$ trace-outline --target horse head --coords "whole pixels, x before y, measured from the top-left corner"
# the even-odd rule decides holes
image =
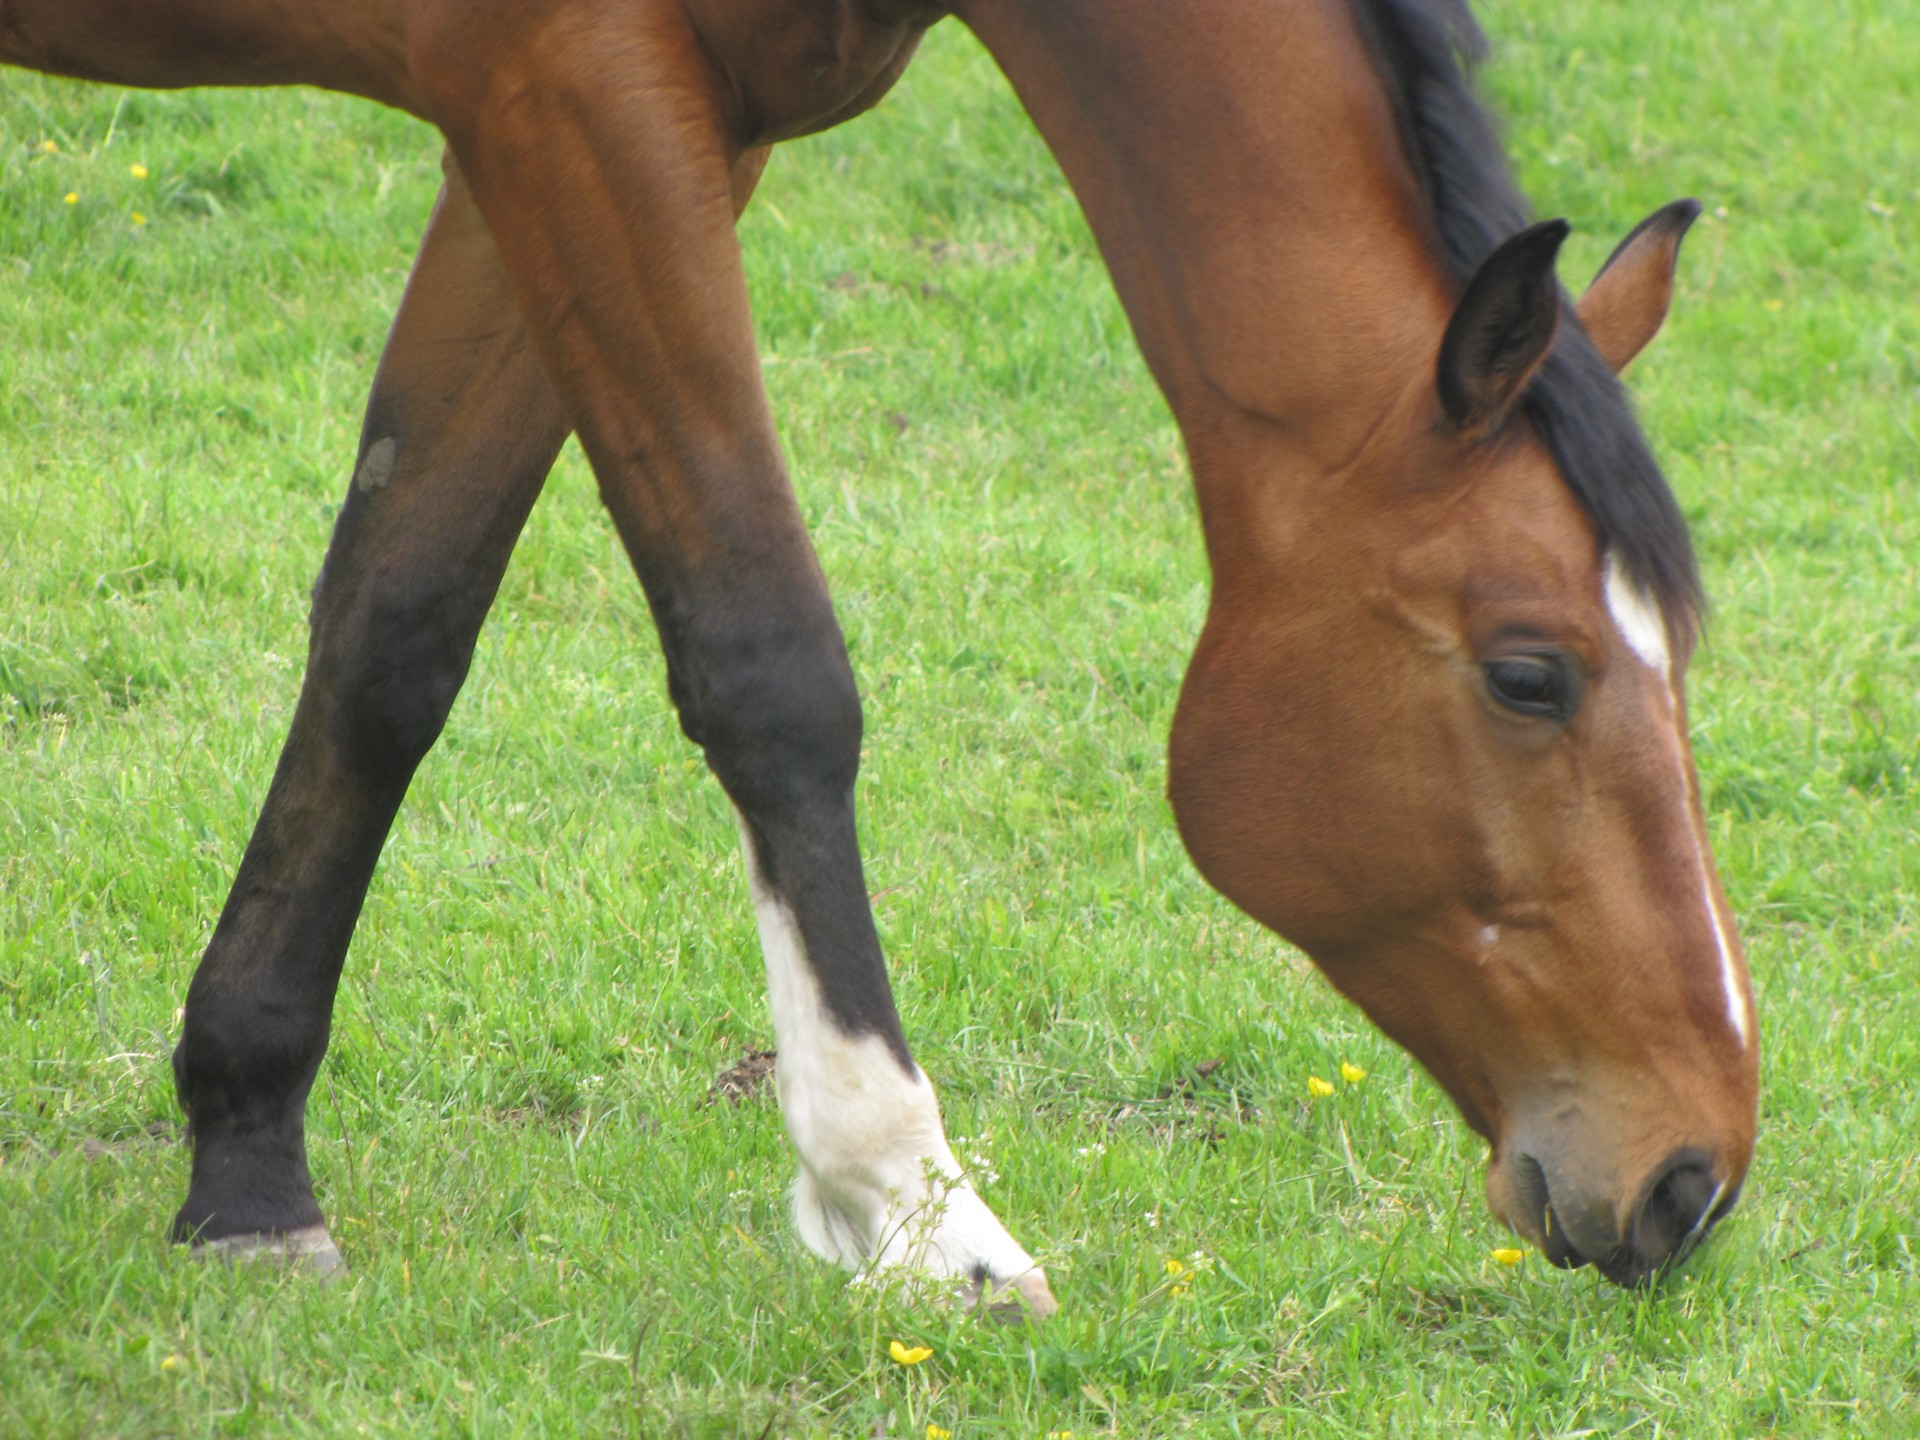
[[[1756,1132],[1757,1036],[1744,955],[1709,852],[1688,736],[1683,678],[1696,635],[1694,572],[1677,511],[1590,493],[1652,463],[1613,377],[1665,320],[1678,244],[1698,207],[1685,201],[1657,213],[1626,240],[1569,317],[1553,268],[1565,223],[1538,224],[1502,244],[1473,275],[1428,356],[1347,454],[1309,457],[1272,440],[1277,476],[1216,579],[1208,620],[1182,692],[1171,745],[1170,798],[1195,864],[1226,896],[1307,952],[1333,983],[1430,1071],[1492,1148],[1486,1183],[1493,1210],[1559,1265],[1593,1264],[1620,1283],[1640,1282],[1678,1260],[1734,1202]]]

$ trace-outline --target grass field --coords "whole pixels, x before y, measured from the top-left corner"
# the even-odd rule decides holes
[[[779,153],[743,227],[774,404],[868,701],[863,803],[871,882],[910,1032],[992,1204],[1047,1265],[1064,1310],[1039,1333],[985,1325],[844,1279],[802,1253],[783,1214],[790,1163],[772,1104],[706,1105],[712,1077],[772,1038],[738,850],[721,794],[673,723],[642,598],[571,449],[523,540],[450,729],[415,784],[361,920],[310,1122],[314,1168],[351,1276],[337,1286],[194,1264],[160,1240],[187,1173],[167,1066],[179,1002],[263,795],[299,682],[307,591],[350,468],[363,395],[439,173],[430,132],[365,104],[303,93],[147,95],[0,77],[0,1435],[320,1435],[1920,1435],[1920,841],[1920,240],[1920,55],[1908,0],[1757,0],[1675,8],[1504,0],[1484,7],[1513,149],[1536,206],[1574,221],[1564,272],[1578,283],[1641,215],[1679,193],[1704,200],[1668,333],[1633,373],[1645,417],[1693,526],[1716,612],[1690,681],[1696,745],[1718,856],[1749,947],[1764,1035],[1763,1133],[1743,1204],[1684,1275],[1650,1296],[1489,1254],[1506,1241],[1480,1199],[1480,1149],[1434,1086],[1283,947],[1208,891],[1183,856],[1162,795],[1164,735],[1207,583],[1179,448],[1069,196],[989,61],[949,24],[875,115]],[[1371,1073],[1320,1101],[1304,1085],[1346,1060]],[[910,1370],[887,1358],[893,1338],[933,1348]]]

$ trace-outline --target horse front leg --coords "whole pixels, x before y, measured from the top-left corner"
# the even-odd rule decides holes
[[[324,1271],[339,1262],[313,1194],[304,1142],[305,1101],[325,1050],[339,973],[377,857],[415,768],[436,738],[466,672],[477,635],[517,537],[568,430],[499,272],[495,251],[457,171],[451,167],[371,391],[356,470],[314,592],[308,664],[300,699],[268,796],[207,951],[190,985],[174,1069],[194,1148],[189,1193],[172,1226],[175,1240],[232,1252],[266,1250],[305,1255]]]
[[[702,749],[738,812],[771,993],[781,1109],[801,1170],[794,1194],[799,1232],[811,1250],[851,1267],[902,1266],[1044,1314],[1055,1308],[1043,1273],[969,1185],[947,1142],[933,1088],[912,1058],[891,994],[857,849],[854,794],[863,723],[847,652],[780,456],[761,378],[734,225],[743,169],[758,159],[727,127],[725,89],[678,5],[494,8],[421,41],[422,75],[526,309],[541,354],[592,462],[605,501],[647,593],[668,661],[670,689],[686,732]]]

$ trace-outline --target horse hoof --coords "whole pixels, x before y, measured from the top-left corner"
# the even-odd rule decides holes
[[[1036,1267],[997,1287],[989,1277],[973,1282],[965,1293],[966,1308],[978,1310],[995,1321],[1017,1323],[1037,1323],[1051,1317],[1058,1309],[1058,1303],[1052,1293],[1042,1269]]]
[[[344,1271],[344,1262],[325,1225],[321,1224],[287,1232],[229,1236],[195,1244],[192,1251],[197,1257],[222,1260],[231,1265],[255,1261],[262,1261],[311,1274],[323,1280],[335,1278]]]

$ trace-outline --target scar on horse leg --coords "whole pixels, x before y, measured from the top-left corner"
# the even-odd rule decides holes
[[[173,1068],[193,1143],[192,1180],[172,1236],[217,1256],[275,1255],[330,1272],[340,1261],[313,1195],[305,1148],[304,1105],[325,1050],[341,965],[378,855],[411,776],[441,730],[518,533],[566,434],[566,423],[530,350],[488,239],[457,172],[451,170],[372,388],[359,462],[315,591],[306,679],[270,792],[210,945],[192,982]]]

